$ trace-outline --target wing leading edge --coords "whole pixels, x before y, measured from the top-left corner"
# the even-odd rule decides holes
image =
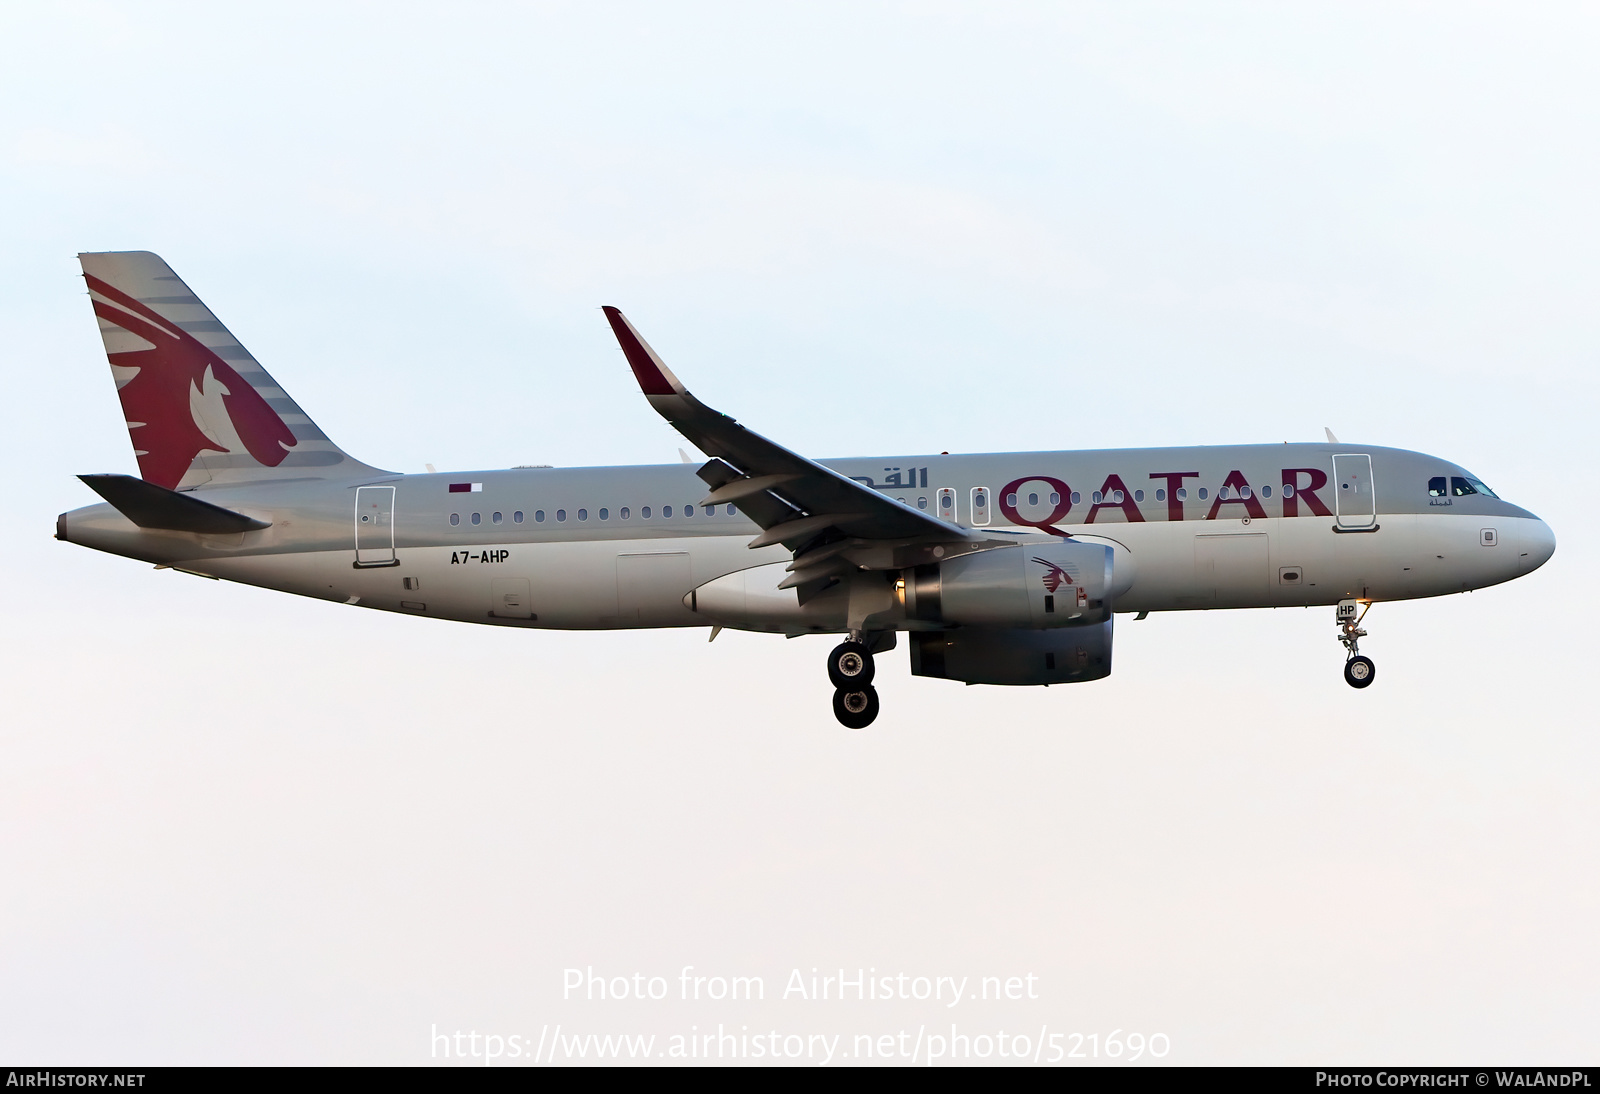
[[[711,459],[696,472],[712,489],[702,504],[732,504],[764,530],[748,544],[752,549],[781,543],[796,555],[784,587],[821,587],[839,573],[858,567],[873,569],[899,568],[944,556],[952,545],[966,551],[985,543],[987,538],[905,505],[743,427],[736,420],[699,402],[667,367],[618,309],[608,306],[602,309],[642,390],[653,408]]]

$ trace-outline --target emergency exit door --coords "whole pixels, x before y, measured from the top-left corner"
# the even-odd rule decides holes
[[[391,486],[359,487],[356,492],[355,525],[356,567],[394,566],[399,564],[395,556],[394,535],[394,513],[395,487]]]

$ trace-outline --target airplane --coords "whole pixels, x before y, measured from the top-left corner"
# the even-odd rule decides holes
[[[874,661],[906,634],[911,674],[972,684],[1043,686],[1100,680],[1111,674],[1114,614],[1333,605],[1347,683],[1363,689],[1375,680],[1374,662],[1358,650],[1371,604],[1470,591],[1520,577],[1545,563],[1556,549],[1552,529],[1455,463],[1415,451],[1338,442],[1223,446],[810,459],[769,440],[695,398],[616,307],[602,311],[647,402],[708,458],[702,465],[545,467],[420,474],[386,472],[353,458],[331,441],[157,254],[133,250],[79,255],[140,472],[78,476],[105,501],[59,515],[56,538],[174,570],[389,612],[512,628],[589,629],[692,627],[843,637],[826,662],[838,722],[861,730],[879,714]]]

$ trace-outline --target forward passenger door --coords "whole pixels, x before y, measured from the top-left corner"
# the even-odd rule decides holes
[[[1375,494],[1370,454],[1355,454],[1336,454],[1332,457],[1334,467],[1336,524],[1342,528],[1371,528],[1376,522]]]

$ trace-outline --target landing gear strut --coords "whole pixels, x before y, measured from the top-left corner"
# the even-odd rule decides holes
[[[853,634],[851,639],[841,644],[832,651],[828,660],[828,675],[835,688],[833,707],[836,719],[848,729],[861,729],[871,724],[879,712],[879,698],[871,684],[875,671],[873,656],[869,648]]]
[[[1355,688],[1364,688],[1370,685],[1375,677],[1375,666],[1371,659],[1359,653],[1358,644],[1360,638],[1368,633],[1359,626],[1372,602],[1367,602],[1365,607],[1360,606],[1362,602],[1355,600],[1343,600],[1336,607],[1336,621],[1340,628],[1339,640],[1347,649],[1347,659],[1344,670],[1344,678],[1349,685]]]

